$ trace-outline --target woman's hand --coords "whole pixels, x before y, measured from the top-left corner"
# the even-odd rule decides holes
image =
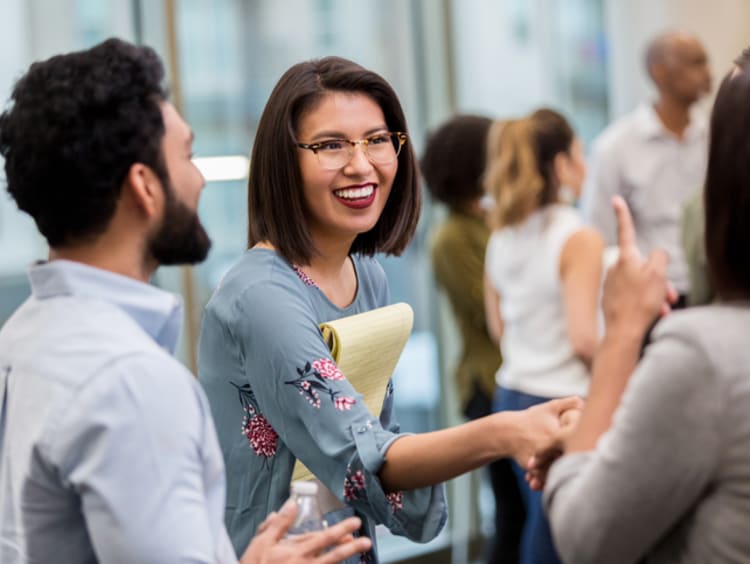
[[[560,426],[553,442],[543,449],[535,453],[529,460],[527,464],[526,480],[533,491],[543,489],[550,467],[558,458],[564,454],[565,443],[571,437],[577,426],[581,415],[581,409],[570,409],[560,414],[559,424]]]
[[[362,522],[357,518],[350,518],[322,531],[305,535],[293,540],[284,540],[283,537],[294,521],[297,509],[293,502],[287,502],[278,513],[271,513],[259,527],[257,533],[241,558],[240,564],[335,564],[352,556],[370,549],[371,541],[365,537],[354,538],[351,534],[360,528]]]
[[[564,428],[563,424],[574,417],[583,407],[583,399],[576,397],[570,397],[548,401],[519,412],[503,412],[512,413],[518,417],[516,441],[514,447],[513,456],[522,467],[526,467],[531,457],[537,453],[557,450],[561,449],[561,441],[566,435],[561,434]]]
[[[635,230],[630,212],[624,200],[619,196],[614,196],[613,203],[618,225],[619,258],[615,264],[609,271],[605,280],[602,304],[605,320],[607,337],[614,336],[618,338],[625,336],[642,340],[648,330],[658,316],[667,314],[670,310],[670,304],[675,302],[677,298],[676,292],[666,279],[666,273],[668,258],[664,251],[656,250],[644,261],[637,247]]]

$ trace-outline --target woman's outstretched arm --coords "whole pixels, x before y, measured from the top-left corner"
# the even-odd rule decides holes
[[[482,466],[498,458],[513,457],[524,466],[533,453],[555,442],[560,426],[560,416],[569,409],[581,409],[582,399],[572,397],[549,401],[522,411],[498,413],[447,429],[421,434],[403,436],[394,441],[386,452],[386,461],[378,474],[385,491],[409,490],[437,484]]]

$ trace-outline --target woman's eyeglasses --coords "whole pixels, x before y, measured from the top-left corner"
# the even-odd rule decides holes
[[[359,145],[370,162],[374,164],[389,164],[395,161],[407,139],[407,134],[402,132],[386,132],[376,134],[364,139],[357,140],[339,139],[331,139],[312,144],[296,143],[297,147],[311,151],[316,155],[321,167],[328,170],[336,170],[344,167],[350,162],[354,155],[355,147]]]

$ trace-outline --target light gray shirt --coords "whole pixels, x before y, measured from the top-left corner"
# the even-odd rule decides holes
[[[608,245],[616,244],[616,223],[611,201],[612,196],[621,195],[629,205],[635,224],[639,249],[645,256],[658,247],[669,253],[668,277],[679,293],[687,293],[689,289],[689,278],[681,242],[681,216],[684,204],[703,185],[707,156],[707,130],[706,119],[695,111],[681,141],[667,130],[650,104],[644,104],[606,129],[594,143],[590,160],[590,166],[581,200],[581,207],[585,220],[601,231]]]
[[[223,462],[207,401],[195,379],[172,355],[178,336],[182,308],[176,296],[135,280],[66,260],[32,266],[29,273],[33,294],[0,330],[0,563],[196,563],[237,562],[223,524],[225,482]]]
[[[557,549],[565,562],[580,564],[594,563],[621,564],[638,562],[644,555],[650,564],[750,563],[750,348],[747,343],[747,329],[750,325],[750,304],[703,306],[672,314],[657,326],[653,341],[630,380],[610,429],[600,440],[595,451],[565,456],[552,466],[544,496]]]

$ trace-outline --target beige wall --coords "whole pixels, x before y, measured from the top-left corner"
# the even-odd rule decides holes
[[[654,34],[667,29],[682,29],[695,33],[704,43],[708,52],[716,86],[730,67],[731,62],[744,47],[750,45],[750,0],[605,0],[605,28],[609,36],[609,44],[611,49],[609,74],[610,86],[610,116],[615,118],[629,111],[653,91],[643,68],[643,52],[648,41]]]

